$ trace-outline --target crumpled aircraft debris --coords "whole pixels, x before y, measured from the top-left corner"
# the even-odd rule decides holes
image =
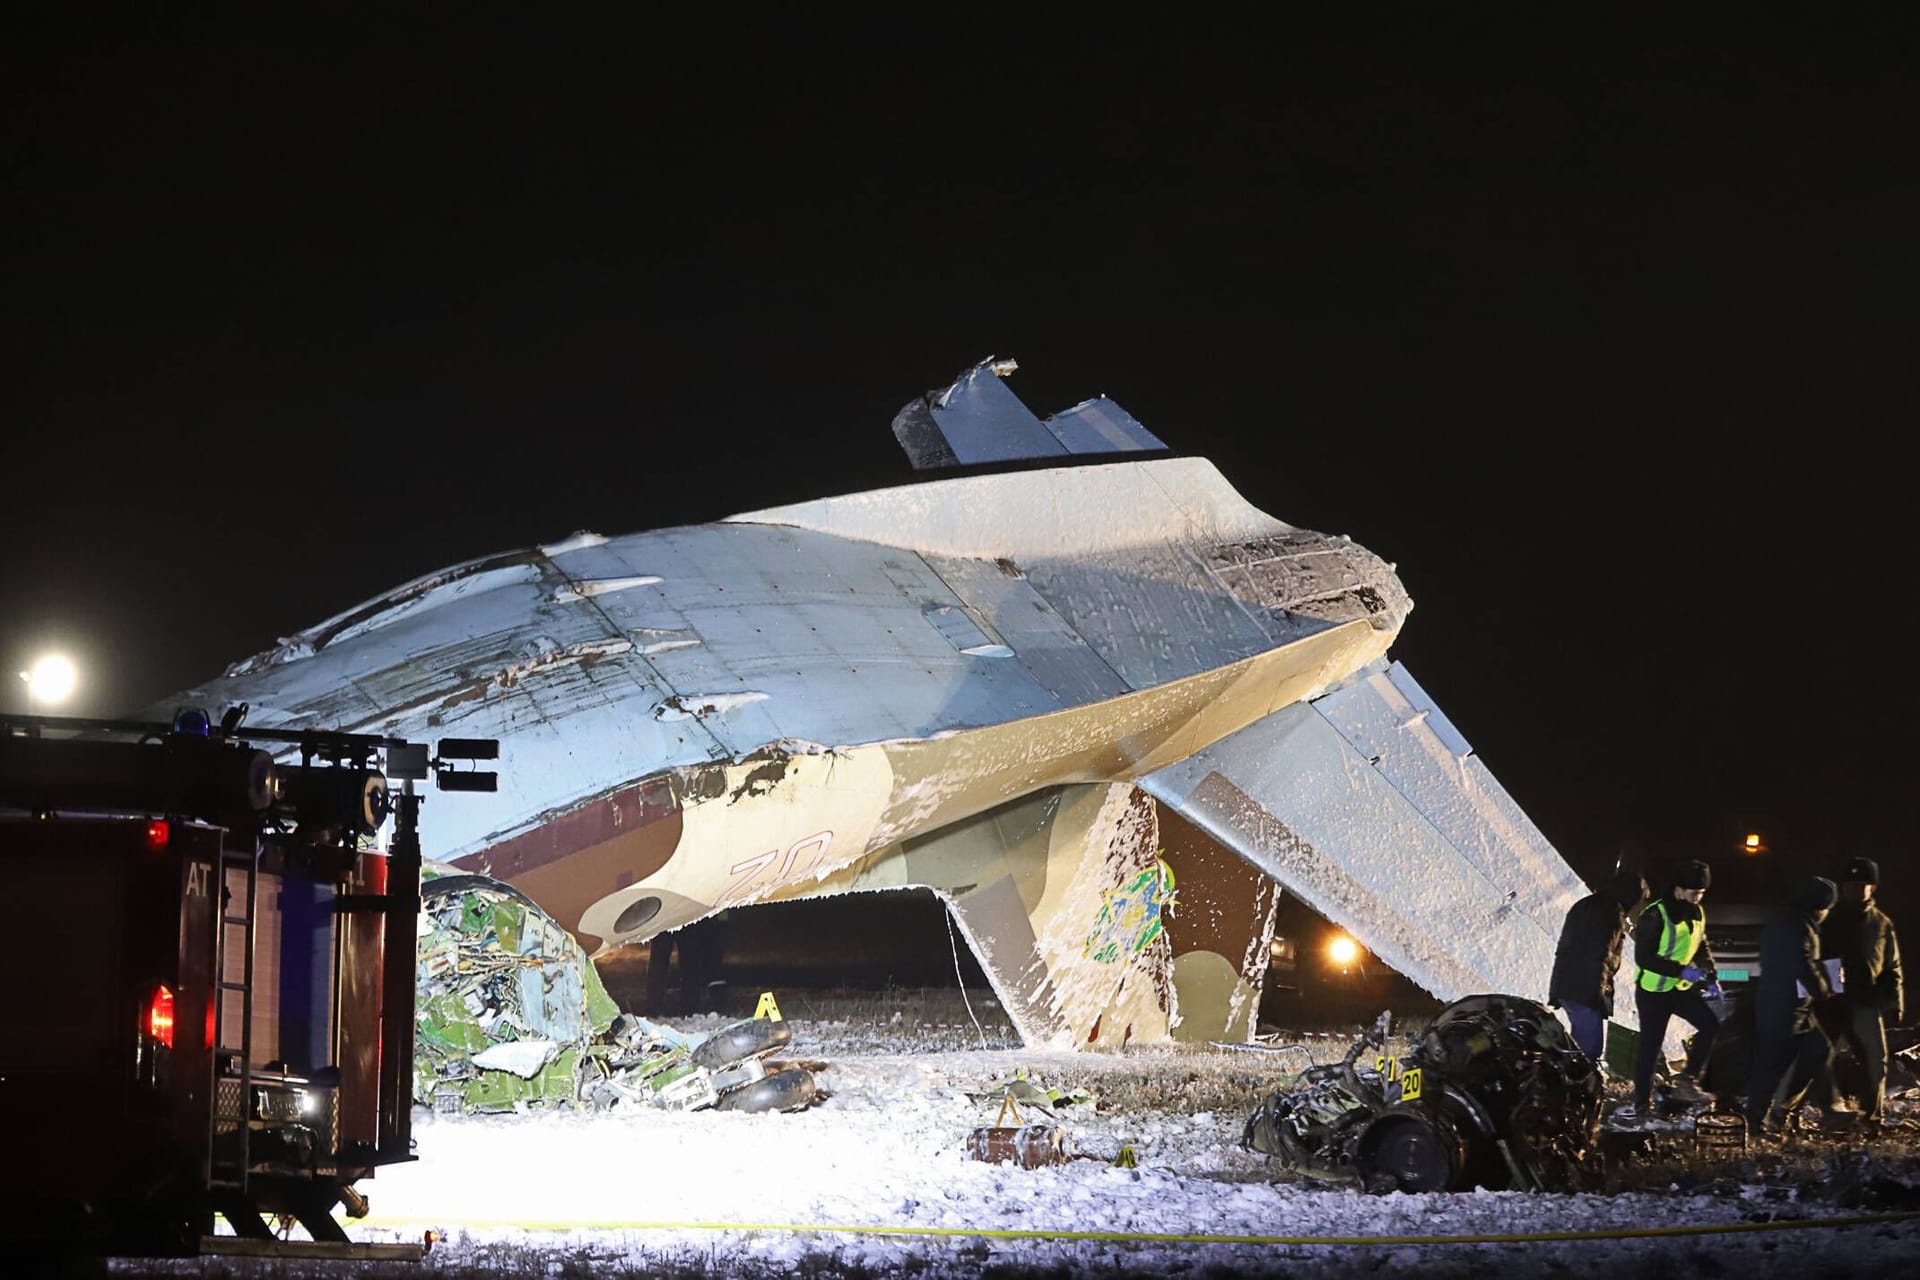
[[[767,1059],[792,1039],[789,1025],[766,1018],[747,1019],[700,1038],[620,1010],[604,988],[595,965],[575,938],[519,891],[501,881],[430,863],[423,879],[418,954],[414,1099],[447,1113],[497,1112],[582,1103],[601,1109],[629,1103],[676,1109],[798,1110],[819,1096],[812,1074],[797,1065],[770,1072]]]
[[[1389,1018],[1384,1012],[1370,1033],[1358,1038],[1342,1063],[1305,1069],[1256,1108],[1245,1129],[1241,1145],[1269,1155],[1312,1179],[1353,1185],[1372,1193],[1487,1189],[1566,1190],[1578,1185],[1597,1135],[1605,1085],[1595,1064],[1579,1050],[1555,1016],[1536,1002],[1513,995],[1473,995],[1454,1002],[1434,1018],[1405,1057],[1385,1055]]]
[[[448,1112],[497,1111],[573,1101],[579,1097],[582,1068],[591,1046],[620,1014],[583,949],[565,930],[511,885],[449,867],[429,866],[423,878],[418,954],[414,1099]]]

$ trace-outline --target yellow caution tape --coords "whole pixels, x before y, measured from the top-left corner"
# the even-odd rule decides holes
[[[1501,1244],[1718,1235],[1888,1224],[1920,1218],[1920,1210],[1873,1214],[1654,1227],[1509,1233],[1366,1236],[1241,1235],[1218,1233],[1174,1233],[876,1225],[668,1221],[514,1221],[455,1218],[435,1219],[433,1227],[507,1227],[539,1231],[582,1230],[761,1232],[797,1234],[856,1234],[902,1237],[1118,1242],[1357,1247],[1464,1244]],[[427,1226],[424,1222],[371,1216],[358,1220],[358,1226],[392,1230]]]

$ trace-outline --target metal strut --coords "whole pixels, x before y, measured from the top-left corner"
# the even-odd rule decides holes
[[[210,1119],[211,1185],[246,1193],[250,1163],[252,1034],[257,890],[257,850],[251,846],[244,850],[223,847],[219,862],[221,887],[215,955],[215,993],[212,1067],[214,1078]],[[237,1045],[230,1040],[229,995],[238,995],[240,1025]],[[242,913],[229,912],[235,895],[231,872],[240,872]],[[239,954],[239,980],[231,978],[235,947]]]

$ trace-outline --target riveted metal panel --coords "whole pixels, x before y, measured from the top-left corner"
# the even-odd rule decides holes
[[[1026,715],[1057,706],[1077,706],[1126,693],[1128,685],[1036,590],[1013,562],[929,555],[928,561],[956,593],[976,608],[1013,651],[1014,660],[1023,666],[1050,698],[1051,705],[1023,711]]]
[[[1036,561],[1026,569],[1031,584],[1087,644],[1135,689],[1145,688],[1233,662],[1273,647],[1269,637],[1248,615],[1242,605],[1180,548],[1161,545],[1130,552]]]
[[[663,531],[625,557],[662,575],[660,586],[628,593],[606,608],[622,629],[654,639],[683,635],[699,643],[655,651],[646,658],[664,684],[681,693],[762,692],[766,699],[707,720],[708,728],[737,754],[782,737],[832,744],[924,736],[952,729],[1000,722],[1052,706],[1024,668],[986,654],[965,653],[944,637],[938,624],[956,611],[964,616],[965,604],[919,554],[787,527],[732,524]]]
[[[1315,707],[1478,871],[1509,896],[1515,909],[1549,922],[1555,930],[1566,909],[1586,888],[1545,837],[1466,746],[1466,742],[1399,663],[1380,668],[1315,702]]]

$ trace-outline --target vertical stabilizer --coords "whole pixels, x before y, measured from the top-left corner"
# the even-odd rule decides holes
[[[1004,385],[1017,366],[1015,361],[988,359],[961,374],[951,385],[910,401],[895,417],[892,430],[916,470],[1024,462],[1045,459],[1069,460],[1073,456],[1166,450],[1163,442],[1112,400],[1098,396],[1042,420]]]

